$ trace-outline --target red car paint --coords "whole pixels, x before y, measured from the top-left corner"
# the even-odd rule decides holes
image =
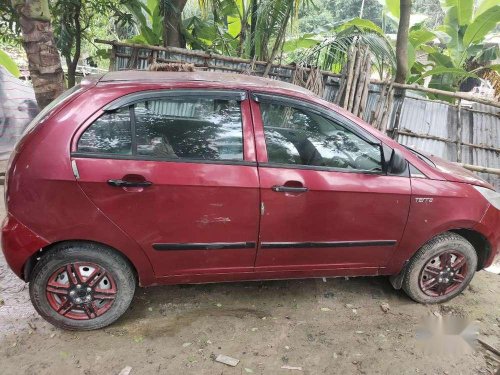
[[[136,269],[141,285],[176,283],[326,276],[396,275],[412,255],[431,238],[446,231],[464,229],[477,232],[487,240],[489,251],[480,268],[488,266],[500,249],[500,213],[471,185],[490,186],[461,168],[443,161],[435,167],[349,113],[301,88],[280,82],[248,76],[214,73],[114,72],[82,82],[82,88],[56,107],[21,140],[11,158],[7,179],[6,199],[8,214],[2,228],[2,247],[8,263],[18,276],[25,278],[25,271],[39,251],[61,241],[78,240],[92,241],[110,246],[125,255]],[[422,173],[417,177],[396,176],[294,168],[274,168],[267,165],[267,155],[259,104],[249,94],[242,104],[245,165],[231,165],[196,162],[105,159],[73,156],[79,137],[88,126],[103,113],[103,107],[122,96],[141,90],[214,89],[241,90],[290,97],[334,112],[350,120],[389,147],[400,151],[408,161]],[[159,251],[152,248],[154,243],[239,243],[241,248],[191,251]],[[105,183],[109,179],[121,179],[129,174],[154,183],[148,188],[115,188]],[[275,185],[308,186],[308,193],[277,193],[271,189]],[[76,163],[79,179],[75,177],[71,162]],[[316,243],[315,248],[299,244]],[[282,243],[296,243],[289,249]],[[334,241],[336,246],[321,246]],[[279,241],[281,247],[271,246]]]

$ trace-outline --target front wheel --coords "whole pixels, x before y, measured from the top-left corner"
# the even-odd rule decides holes
[[[420,248],[410,261],[402,285],[405,292],[414,300],[421,303],[440,303],[450,300],[462,292],[468,285],[474,276],[478,261],[476,252],[472,245],[464,238],[454,233],[448,232],[436,237]]]
[[[91,330],[104,327],[114,322],[127,310],[133,298],[136,282],[133,270],[126,260],[116,252],[106,247],[88,243],[73,243],[62,243],[41,258],[34,268],[30,282],[30,298],[35,308],[42,317],[52,324],[60,328],[72,330]]]

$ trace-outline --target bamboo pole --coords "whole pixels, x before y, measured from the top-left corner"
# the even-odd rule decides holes
[[[348,111],[352,112],[355,96],[358,87],[359,79],[360,72],[362,63],[364,59],[364,51],[363,47],[359,44],[358,49],[357,56],[355,61],[355,65],[352,83],[351,85],[347,108]]]
[[[498,175],[500,176],[500,169],[496,168],[485,167],[467,164],[461,163],[456,163],[466,169],[476,172],[480,173],[484,173]]]
[[[367,89],[366,82],[369,78],[369,68],[370,70],[369,61],[369,52],[366,48],[364,56],[362,63],[361,71],[355,97],[354,104],[352,112],[354,115],[359,116],[361,104],[366,90]]]
[[[366,75],[364,84],[363,93],[361,100],[359,111],[359,117],[362,118],[366,109],[367,104],[368,100],[369,90],[369,85],[370,81],[369,77],[371,73],[371,62],[370,55],[367,60],[367,64]]]
[[[358,50],[355,45],[352,48],[352,52],[350,52],[349,56],[349,63],[347,77],[346,88],[343,102],[342,107],[345,109],[347,109],[348,102],[350,94],[350,92],[352,84],[353,74]]]
[[[429,88],[421,86],[415,84],[413,85],[397,83],[394,83],[394,87],[397,88],[412,90],[439,95],[442,95],[457,99],[461,99],[469,101],[475,102],[500,108],[500,102],[483,98],[467,93],[455,92],[457,93],[437,89]],[[371,82],[375,84],[382,82],[379,80],[372,80]]]
[[[116,64],[116,50],[115,48],[111,48],[110,55],[109,71],[113,71],[117,68],[115,68]]]
[[[461,107],[462,99],[458,99],[457,114],[457,133],[456,138],[457,158],[457,162],[462,162],[462,145],[461,143],[463,134],[462,129],[461,111]]]
[[[380,125],[380,130],[381,132],[386,134],[387,132],[387,126],[392,112],[391,109],[394,97],[394,93],[393,82],[390,83],[388,90],[388,96],[382,115],[382,117]]]
[[[388,85],[387,81],[381,85],[381,87],[378,100],[373,114],[370,123],[377,129],[379,129],[380,115],[386,99]]]
[[[399,134],[418,138],[427,139],[439,141],[447,143],[456,144],[456,141],[449,140],[449,139],[437,136],[426,134],[420,134],[405,130],[401,130],[398,132]],[[480,149],[500,153],[500,148],[498,148],[491,146],[479,145],[462,141],[461,140],[461,144],[468,147]]]
[[[335,104],[340,105],[340,102],[342,98],[342,95],[344,91],[346,86],[347,70],[348,64],[344,64],[342,68],[341,75],[339,82],[339,88],[336,95],[334,102]]]
[[[395,140],[397,140],[399,132],[399,128],[401,120],[401,116],[404,103],[406,94],[405,90],[400,90],[402,91],[400,99],[395,112],[395,119],[393,128],[391,133],[391,137]]]

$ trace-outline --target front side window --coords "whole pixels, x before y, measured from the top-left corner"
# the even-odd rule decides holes
[[[240,105],[238,100],[208,98],[191,96],[181,97],[177,96],[143,101],[128,107],[104,114],[85,131],[78,142],[78,152],[109,154],[131,155],[136,158],[214,160],[226,160],[243,161],[243,135]]]
[[[268,159],[270,163],[326,167],[366,171],[382,171],[381,147],[377,144],[369,143],[351,131],[331,120],[316,113],[280,104],[262,102],[260,105],[264,128]]]
[[[210,160],[243,160],[243,143],[241,111],[239,102],[234,100],[187,97],[185,98],[169,98],[141,102],[135,106],[135,117],[137,141],[137,154],[161,158],[176,158]]]

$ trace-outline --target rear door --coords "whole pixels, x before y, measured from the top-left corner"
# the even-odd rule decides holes
[[[163,276],[253,271],[258,233],[259,207],[259,190],[249,103],[245,93],[230,91],[170,90],[154,92],[142,92],[127,96],[114,102],[85,125],[75,140],[72,157],[79,174],[79,184],[94,204],[146,251],[152,263],[156,276]]]
[[[389,176],[382,171],[383,159],[380,141],[339,114],[288,97],[255,95],[257,102],[252,103],[260,176],[262,212],[260,231],[260,245],[256,262],[256,271],[275,271],[284,270],[309,271],[331,269],[344,269],[348,275],[353,270],[360,274],[376,274],[380,267],[384,267],[389,257],[395,250],[402,236],[408,215],[411,191],[408,173],[403,176]]]

